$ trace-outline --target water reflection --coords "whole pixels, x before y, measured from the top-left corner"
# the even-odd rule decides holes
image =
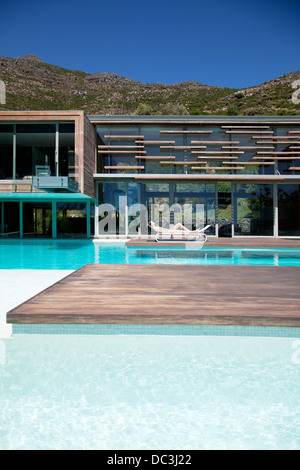
[[[283,265],[287,266],[291,265],[300,266],[300,250],[268,250],[259,249],[255,250],[251,249],[205,249],[192,251],[185,249],[160,249],[147,248],[135,250],[130,259],[136,258],[137,262],[145,263],[164,262],[178,263],[207,264],[262,265],[267,265],[276,266]]]

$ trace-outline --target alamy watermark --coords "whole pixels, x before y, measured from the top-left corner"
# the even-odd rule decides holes
[[[298,365],[300,365],[300,340],[295,340],[292,344],[292,349],[294,349],[294,352],[292,353],[292,357],[291,359],[293,364]]]
[[[5,83],[1,80],[0,81],[0,104],[5,105],[6,103],[6,87]]]
[[[204,204],[187,204],[181,205],[177,203],[170,206],[166,203],[160,204],[150,204],[149,210],[144,204],[138,203],[127,205],[127,196],[120,196],[118,202],[117,206],[107,203],[98,205],[98,234],[104,234],[108,233],[111,234],[116,233],[118,224],[118,232],[144,236],[149,234],[149,230],[153,235],[156,231],[154,227],[172,230],[178,226],[178,230],[184,230],[191,231],[204,228],[205,216]]]
[[[292,88],[296,90],[292,95],[292,102],[297,105],[298,104],[300,104],[300,78],[299,80],[295,80],[292,84]]]

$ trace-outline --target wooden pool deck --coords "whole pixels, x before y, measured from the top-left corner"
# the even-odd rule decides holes
[[[300,327],[300,267],[252,266],[210,266],[166,265],[88,264],[7,313],[7,323],[52,324],[151,324],[240,325]]]
[[[241,237],[229,238],[208,237],[205,247],[259,247],[276,248],[274,247],[283,248],[300,248],[300,238],[285,238],[263,237]],[[135,239],[131,239],[126,242],[126,246],[139,247],[148,247],[153,246],[157,247],[162,246],[185,246],[187,242],[175,241],[157,242],[153,239],[147,239],[137,238]]]

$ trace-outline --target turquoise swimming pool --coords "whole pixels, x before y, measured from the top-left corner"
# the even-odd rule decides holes
[[[222,334],[205,336],[169,335],[137,335],[87,334],[19,334],[10,339],[0,341],[0,449],[4,450],[51,449],[115,450],[146,449],[264,449],[269,450],[298,449],[300,445],[299,422],[300,340],[293,338],[226,336],[226,328]]]
[[[275,328],[222,326],[130,325],[14,325],[12,338],[0,339],[0,450],[104,449],[115,450],[162,449],[239,449],[294,450],[300,447],[299,425],[300,419],[299,395],[300,373],[300,334],[297,328]],[[19,270],[16,289],[21,289],[23,276],[25,289],[29,270],[37,270],[39,277],[49,276],[49,270],[75,270],[88,263],[201,264],[300,266],[300,249],[230,248],[205,248],[198,250],[126,247],[123,243],[108,243],[67,240],[6,240],[0,242],[0,268],[6,276],[6,270]]]
[[[157,248],[153,247],[149,248],[126,247],[123,242],[99,242],[76,240],[21,240],[5,241],[0,242],[0,269],[57,269],[72,270],[77,269],[88,263],[120,264],[194,264],[213,265],[217,264],[228,265],[259,265],[282,266],[300,266],[300,248],[224,248],[204,247],[200,249],[189,249],[178,247],[165,248],[161,246]]]

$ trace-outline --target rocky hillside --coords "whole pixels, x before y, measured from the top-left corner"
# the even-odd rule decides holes
[[[80,71],[70,70],[46,63],[34,55],[12,58],[0,57],[0,79],[6,83],[6,105],[0,105],[0,110],[62,110],[73,109],[84,110],[87,114],[120,115],[136,114],[147,115],[181,115],[185,114],[196,115],[212,114],[217,115],[289,115],[300,114],[300,104],[294,104],[291,99],[294,91],[292,87],[293,82],[300,79],[300,72],[289,73],[281,77],[253,87],[240,90],[228,88],[215,87],[192,81],[169,85],[158,83],[147,83],[137,82],[125,77],[111,73],[102,73],[90,74]]]

